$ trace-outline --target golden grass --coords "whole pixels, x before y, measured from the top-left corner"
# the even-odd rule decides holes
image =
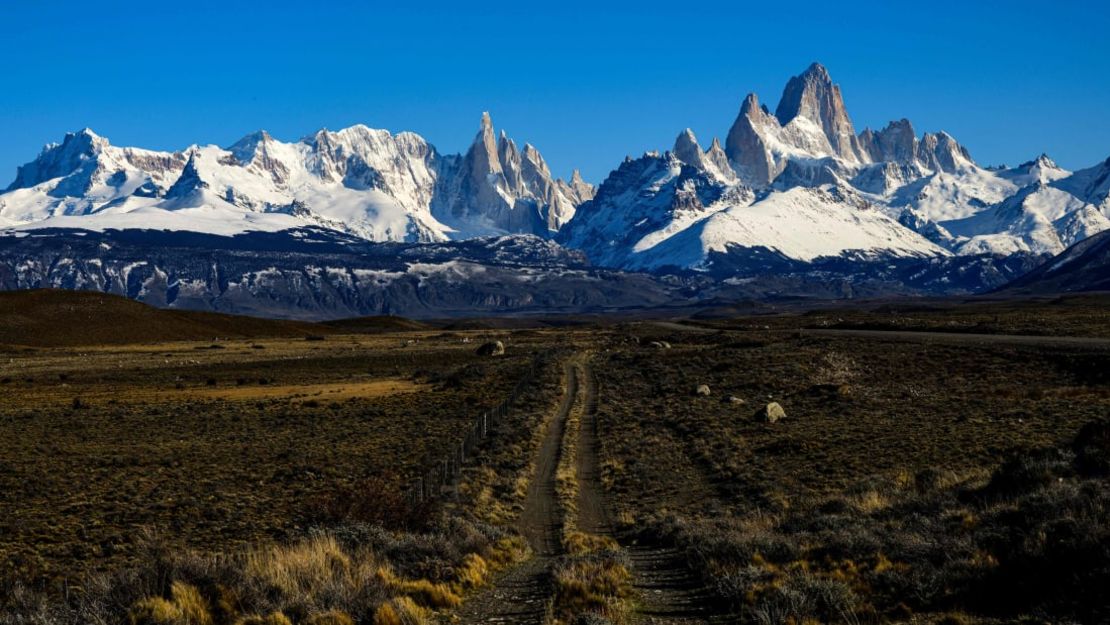
[[[319,384],[287,385],[247,385],[228,388],[198,388],[166,393],[166,397],[177,395],[199,398],[239,401],[263,399],[288,398],[299,401],[304,401],[309,399],[335,401],[348,399],[353,397],[364,398],[380,397],[401,393],[419,392],[425,386],[406,379],[395,378]]]
[[[373,620],[373,625],[422,625],[429,622],[429,614],[427,610],[418,605],[408,597],[396,597],[376,608]]]
[[[633,594],[631,573],[626,566],[611,558],[574,558],[564,566],[557,568],[553,576],[553,582],[555,594],[551,607],[552,625],[571,622],[579,615],[590,613],[600,614],[611,622],[620,625],[628,621],[631,611],[630,600]]]
[[[129,617],[130,625],[213,625],[213,620],[208,603],[194,586],[176,581],[171,585],[171,598],[152,597],[141,600],[132,607]]]
[[[332,610],[325,612],[312,615],[305,621],[305,625],[355,625],[353,620],[347,613],[337,610]]]
[[[374,578],[391,591],[399,595],[407,597],[420,606],[437,609],[457,607],[461,602],[461,598],[447,584],[439,583],[434,583],[424,579],[416,580],[406,580],[399,577],[387,565],[381,565],[374,572]]]
[[[326,588],[345,587],[350,588],[362,583],[377,569],[378,563],[365,553],[363,558],[353,559],[329,536],[319,536],[287,545],[273,546],[249,552],[246,557],[245,573],[248,577],[262,581],[269,587],[277,589],[287,597],[311,597]]]
[[[255,615],[242,618],[236,621],[234,625],[293,625],[292,621],[281,612],[274,612],[264,617]]]

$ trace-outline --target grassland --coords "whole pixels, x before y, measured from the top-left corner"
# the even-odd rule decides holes
[[[1110,352],[1100,349],[904,341],[811,335],[765,329],[735,332],[679,334],[668,326],[631,328],[625,344],[598,363],[601,391],[601,430],[606,481],[627,530],[648,540],[680,546],[717,592],[727,609],[746,622],[878,622],[1044,618],[1100,619],[1108,616],[1104,599],[1092,606],[1084,593],[1110,580],[1110,558],[1105,527],[1109,490],[1105,478],[1075,469],[1073,442],[1084,425],[1104,422],[1110,410]],[[1070,571],[1071,588],[1062,588],[1053,576],[1079,551],[1088,555],[1086,567]],[[771,424],[757,417],[758,410],[773,401],[785,408],[786,418]],[[1000,589],[1018,581],[1030,590],[1018,600]],[[648,347],[651,341],[670,343],[671,349]],[[694,393],[702,383],[711,389],[709,396]],[[1013,482],[1013,489],[1001,492],[996,484]]]
[[[603,324],[527,320],[415,323],[389,318],[312,325],[183,314],[184,326],[148,308],[123,322],[166,325],[140,333],[150,341],[124,344],[102,319],[86,338],[69,330],[60,340],[9,333],[0,363],[0,625],[128,622],[138,625],[325,625],[508,621],[550,623],[644,622],[662,612],[681,623],[903,623],[1102,622],[1110,618],[1110,372],[1110,349],[1102,338],[1110,318],[1097,297],[1024,303],[897,305],[735,318],[608,320]],[[527,372],[535,371],[519,401],[470,455],[454,489],[422,503],[408,496],[413,478],[457,449],[479,413],[500,402]],[[505,342],[506,356],[480,357],[475,348],[491,338]],[[775,401],[787,416],[771,424],[757,414]],[[882,330],[888,334],[837,334],[837,330]],[[1032,341],[1011,341],[1013,333],[1047,337]]]
[[[525,353],[496,360],[480,360],[460,337],[421,336],[401,337],[334,336],[325,341],[280,339],[35,350],[6,358],[0,365],[0,538],[0,560],[8,573],[43,585],[91,571],[108,571],[134,562],[141,528],[153,528],[197,549],[216,551],[290,537],[307,525],[321,496],[371,477],[389,475],[400,481],[455,445],[474,413],[500,401],[529,359]]]

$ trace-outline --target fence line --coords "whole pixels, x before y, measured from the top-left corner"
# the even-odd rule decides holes
[[[538,354],[533,357],[528,369],[504,400],[492,408],[477,415],[474,419],[462,440],[457,444],[453,450],[431,465],[412,481],[408,494],[409,499],[416,503],[420,503],[441,497],[445,491],[453,492],[462,473],[463,467],[481,441],[489,436],[494,426],[507,417],[528,386],[533,383],[544,359],[545,354]]]

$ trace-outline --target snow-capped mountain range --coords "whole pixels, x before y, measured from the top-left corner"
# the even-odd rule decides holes
[[[296,142],[282,142],[260,130],[225,148],[195,145],[174,153],[118,147],[87,129],[70,134],[19,169],[15,180],[0,196],[0,240],[9,239],[0,281],[8,288],[112,282],[85,264],[76,278],[73,267],[87,259],[50,257],[48,241],[71,240],[82,232],[163,232],[215,235],[214,241],[250,234],[331,232],[347,241],[412,244],[410,258],[433,248],[426,245],[505,235],[538,237],[583,254],[592,266],[618,270],[604,279],[614,281],[620,270],[705,277],[738,286],[758,277],[792,275],[793,285],[812,284],[834,276],[877,293],[888,283],[910,291],[965,292],[999,286],[1041,259],[1110,228],[1110,160],[1079,172],[1066,172],[1045,155],[1013,168],[982,166],[947,132],[918,134],[908,119],[856,133],[840,92],[823,66],[815,64],[788,82],[774,112],[748,94],[723,143],[714,137],[706,150],[689,129],[679,133],[672,150],[627,158],[596,188],[575,172],[569,181],[554,177],[537,148],[495,133],[489,114],[483,114],[473,145],[463,154],[442,154],[420,135],[355,126],[337,131],[321,130]],[[462,282],[496,274],[530,280],[523,261],[491,273],[450,274]],[[222,299],[225,280],[217,267],[206,281],[206,302]],[[157,266],[170,285],[180,254]],[[374,309],[373,283],[366,283],[360,310]],[[18,254],[33,247],[38,256],[32,272]],[[236,272],[253,275],[241,251],[235,251]],[[42,236],[42,244],[10,241]],[[123,280],[117,290],[139,293]],[[658,292],[677,293],[671,281]],[[574,289],[559,287],[573,303]],[[100,249],[76,244],[70,250]],[[312,283],[298,276],[288,283]]]
[[[855,132],[840,92],[823,66],[815,64],[789,81],[774,114],[753,94],[746,97],[722,147],[717,138],[703,151],[690,129],[680,133],[672,150],[628,159],[601,184],[595,198],[578,209],[576,216],[559,234],[559,240],[603,264],[642,269],[673,267],[708,269],[722,256],[777,256],[804,261],[847,254],[876,256],[925,257],[964,255],[1056,254],[1075,242],[1110,228],[1110,161],[1076,173],[1064,171],[1045,155],[1015,168],[985,168],[975,163],[967,149],[943,131],[918,136],[909,120],[892,121],[884,130]]]
[[[504,233],[552,234],[572,218],[576,206],[591,198],[595,190],[576,173],[569,182],[553,177],[541,154],[528,143],[521,150],[504,133],[497,139],[488,113],[472,146],[465,155],[441,155],[421,136],[355,126],[335,132],[322,130],[295,143],[281,143],[263,130],[249,135],[227,148],[195,145],[177,153],[115,147],[89,129],[67,135],[61,143],[46,146],[37,159],[19,168],[15,182],[0,196],[0,218],[17,228],[150,229],[226,234],[248,231],[275,231],[308,226],[323,226],[374,241],[428,242]]]

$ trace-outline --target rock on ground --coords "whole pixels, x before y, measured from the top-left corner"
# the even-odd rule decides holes
[[[785,412],[780,403],[774,402],[769,403],[756,414],[757,419],[770,423],[774,423],[786,417]]]

